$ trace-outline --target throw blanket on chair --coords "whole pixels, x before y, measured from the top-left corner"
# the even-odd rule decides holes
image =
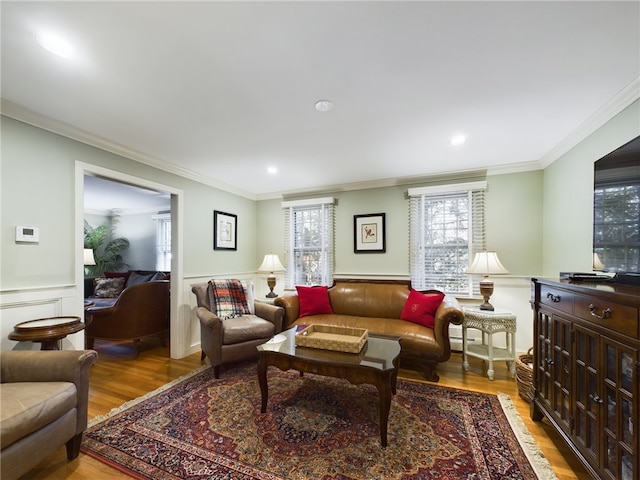
[[[224,319],[234,318],[251,313],[248,306],[246,294],[241,281],[236,279],[227,279],[223,280],[213,279],[208,282],[208,292],[211,309],[219,318]]]

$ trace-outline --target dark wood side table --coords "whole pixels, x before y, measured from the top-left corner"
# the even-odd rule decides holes
[[[85,324],[81,322],[80,317],[74,316],[60,316],[58,317],[51,317],[32,320],[19,323],[14,326],[14,330],[9,334],[8,339],[16,341],[28,341],[41,343],[41,350],[59,350],[59,341],[68,335],[79,332],[85,328]]]

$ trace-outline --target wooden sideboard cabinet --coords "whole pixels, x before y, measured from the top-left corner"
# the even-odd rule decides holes
[[[532,420],[539,421],[546,417],[585,465],[595,479],[634,480],[640,478],[640,440],[640,325],[639,318],[640,302],[640,287],[618,285],[613,283],[595,283],[532,279],[532,306],[534,310],[534,358],[533,371],[534,393],[531,412]]]

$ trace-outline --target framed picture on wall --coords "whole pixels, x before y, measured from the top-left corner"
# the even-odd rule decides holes
[[[354,253],[386,253],[385,232],[385,213],[354,215]]]
[[[237,215],[214,210],[214,250],[237,250]]]

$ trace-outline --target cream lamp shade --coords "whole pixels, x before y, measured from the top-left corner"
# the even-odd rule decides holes
[[[494,289],[493,281],[489,280],[489,275],[502,274],[508,274],[509,272],[501,263],[495,251],[484,251],[476,254],[472,263],[467,272],[469,274],[479,274],[485,276],[480,282],[480,292],[483,297],[483,303],[478,307],[482,310],[494,311],[494,308],[489,301]]]
[[[276,278],[274,274],[276,272],[281,272],[285,271],[285,268],[281,262],[277,254],[267,254],[264,258],[262,263],[258,269],[259,272],[268,272],[267,283],[271,291],[265,296],[268,298],[274,298],[278,296],[273,290],[276,284]]]
[[[85,248],[83,253],[84,263],[85,266],[94,265],[96,265],[93,249],[89,249]]]

